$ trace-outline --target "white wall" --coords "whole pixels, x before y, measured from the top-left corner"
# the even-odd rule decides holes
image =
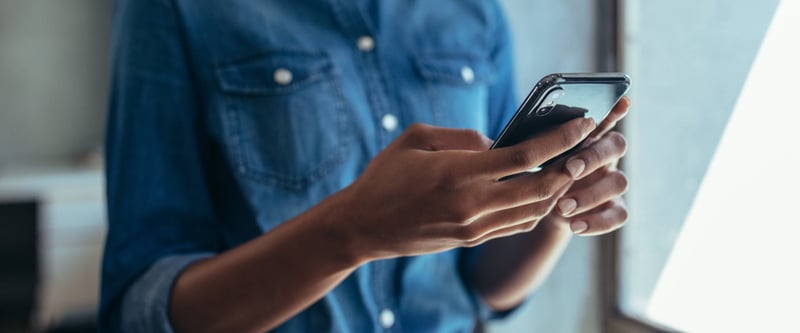
[[[107,91],[108,58],[107,54],[111,15],[111,0],[76,0],[62,1],[40,0],[0,0],[0,171],[13,165],[20,165],[69,162],[99,145],[102,137]]]

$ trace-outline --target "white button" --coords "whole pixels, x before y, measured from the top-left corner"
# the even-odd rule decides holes
[[[359,38],[358,37],[357,44],[358,49],[364,52],[369,52],[373,50],[375,45],[374,43],[374,39],[372,37],[368,36],[363,36]]]
[[[461,68],[461,76],[465,83],[472,83],[474,80],[474,72],[471,67],[465,66]]]
[[[391,132],[392,131],[396,129],[398,125],[398,121],[397,117],[392,114],[385,114],[382,118],[382,125],[384,129]]]
[[[274,73],[273,78],[275,82],[281,85],[287,85],[292,82],[293,77],[292,72],[285,68],[278,68]]]
[[[380,312],[379,318],[381,326],[386,329],[392,327],[395,322],[395,317],[394,313],[390,310],[389,309],[385,309]]]

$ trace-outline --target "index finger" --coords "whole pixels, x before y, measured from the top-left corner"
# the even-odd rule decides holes
[[[499,148],[475,154],[473,164],[476,172],[490,176],[495,179],[523,172],[538,166],[577,145],[588,136],[596,126],[595,122],[590,118],[577,118],[556,127],[540,135],[512,146]]]
[[[619,121],[626,116],[626,115],[631,103],[630,99],[626,96],[623,96],[617,104],[616,104],[605,118],[597,127],[592,133],[590,137],[589,142],[595,141],[604,135],[613,128],[614,128]]]

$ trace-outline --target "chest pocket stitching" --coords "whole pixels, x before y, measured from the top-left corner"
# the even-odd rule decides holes
[[[490,84],[493,78],[493,67],[488,60],[466,53],[424,53],[416,55],[414,61],[419,73],[423,79],[464,86],[486,84]],[[469,67],[473,72],[474,77],[472,82],[465,82],[461,70],[465,67]]]
[[[326,75],[336,74],[332,63],[327,55],[323,53],[277,52],[273,52],[222,63],[217,66],[217,77],[222,91],[227,93],[247,95],[274,94],[287,94],[324,79]],[[285,85],[274,82],[266,69],[275,70],[282,67],[290,69],[293,76],[291,82]],[[290,62],[302,62],[302,65],[289,65],[286,60]]]
[[[427,52],[414,55],[414,63],[418,72],[426,87],[429,97],[433,120],[436,125],[446,124],[448,119],[444,111],[449,108],[446,99],[440,97],[446,89],[468,89],[472,87],[487,87],[494,80],[494,66],[486,59],[467,52],[460,53],[452,52]],[[465,82],[461,71],[466,65],[473,71],[473,82]]]
[[[223,125],[226,139],[230,141],[239,173],[254,180],[296,191],[302,190],[340,165],[346,158],[349,140],[347,136],[348,117],[344,109],[344,98],[338,73],[329,56],[323,53],[280,51],[260,54],[254,56],[217,64],[215,73],[220,88],[224,95]],[[327,92],[332,103],[319,103],[328,108],[312,108],[314,112],[328,112],[327,116],[333,115],[336,128],[335,138],[337,142],[327,151],[309,166],[304,167],[301,175],[290,175],[280,171],[258,166],[250,161],[254,158],[264,158],[270,152],[252,152],[256,147],[244,147],[249,144],[244,138],[242,118],[247,111],[254,117],[260,113],[277,112],[287,112],[290,119],[297,110],[257,110],[247,109],[248,102],[253,103],[252,99],[265,98],[301,98],[305,96],[295,96],[314,86],[316,84],[327,84],[330,91],[310,92],[308,97],[319,96]],[[283,85],[274,82],[272,75],[277,68],[286,68],[292,72],[292,81]],[[316,124],[321,128],[311,128],[305,133],[298,133],[305,136],[324,130],[320,125],[329,125],[330,121],[320,121]],[[276,136],[298,135],[285,128],[289,131],[271,135]],[[330,145],[320,138],[317,143]]]

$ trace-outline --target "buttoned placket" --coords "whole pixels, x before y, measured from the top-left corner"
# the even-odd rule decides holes
[[[381,49],[380,41],[359,9],[357,4],[351,1],[341,0],[330,0],[339,23],[343,28],[345,36],[351,41],[352,49],[357,55],[353,58],[358,60],[359,74],[363,80],[368,104],[371,109],[376,128],[377,148],[381,149],[390,143],[398,134],[401,119],[388,100],[386,82],[381,71],[380,61],[378,56]],[[396,260],[381,260],[368,263],[364,269],[359,269],[356,273],[360,279],[367,279],[366,284],[375,304],[368,304],[369,311],[374,316],[373,321],[386,332],[401,331],[398,319],[398,309],[393,295],[394,291],[393,283],[396,266]]]

